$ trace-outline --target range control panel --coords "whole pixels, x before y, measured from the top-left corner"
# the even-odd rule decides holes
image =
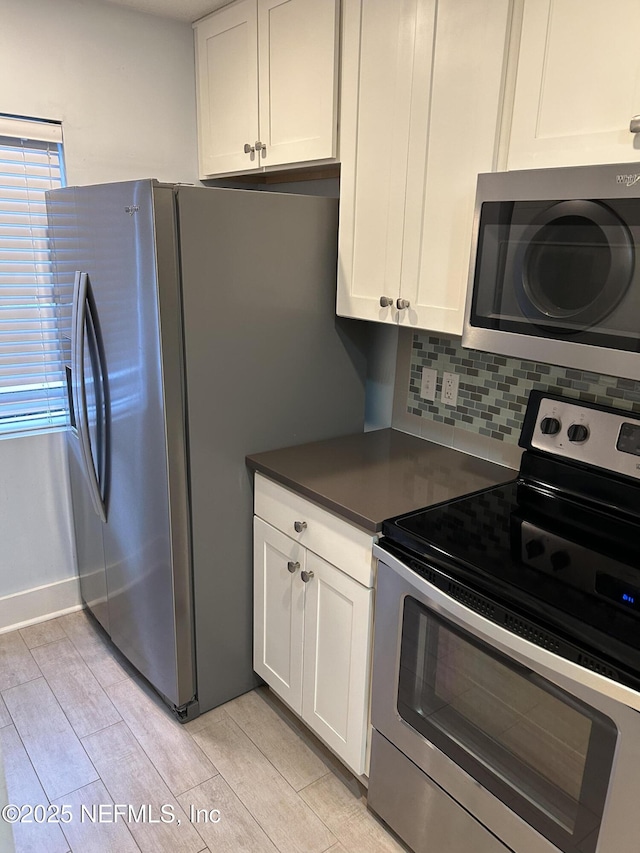
[[[539,397],[531,395],[530,407],[539,399],[532,432],[528,439],[532,448],[617,473],[640,479],[640,417],[630,413],[601,408],[566,399],[543,395]]]
[[[512,518],[512,543],[515,557],[528,566],[553,577],[564,584],[610,600],[623,609],[640,616],[640,590],[637,570],[613,558],[550,532],[524,519]]]

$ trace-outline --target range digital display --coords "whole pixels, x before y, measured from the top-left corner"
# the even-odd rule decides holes
[[[596,591],[602,595],[620,604],[636,611],[640,611],[640,588],[637,588],[616,577],[599,571],[596,575]]]

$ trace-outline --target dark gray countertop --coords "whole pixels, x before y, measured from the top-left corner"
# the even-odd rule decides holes
[[[384,519],[476,491],[515,478],[516,471],[396,430],[385,429],[250,455],[246,458],[248,466],[343,517],[373,532],[380,531]]]

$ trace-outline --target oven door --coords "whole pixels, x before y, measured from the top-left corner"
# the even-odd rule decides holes
[[[634,801],[640,775],[640,698],[635,692],[561,658],[505,630],[458,601],[451,598],[383,550],[375,548],[379,558],[374,649],[372,721],[374,729],[417,765],[426,775],[516,853],[612,853],[637,852],[640,823]],[[373,760],[370,783],[374,801],[377,782]]]

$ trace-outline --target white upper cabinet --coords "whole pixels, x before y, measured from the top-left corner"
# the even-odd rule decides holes
[[[511,0],[475,0],[470,4],[453,0],[358,0],[345,5],[343,27],[343,73],[341,119],[341,206],[337,314],[460,335],[467,279],[477,173],[495,168],[502,99],[506,49],[511,23]]]
[[[436,14],[437,25],[434,33],[424,4],[419,4],[411,110],[410,142],[404,222],[403,258],[400,293],[411,305],[399,313],[399,324],[461,335],[468,276],[477,174],[495,169],[510,7],[510,0],[475,0],[471,3],[461,3],[457,0],[438,0]]]
[[[533,168],[640,160],[640,134],[630,133],[630,120],[640,112],[640,52],[637,47],[640,28],[640,1],[630,0],[525,0],[520,45],[517,55],[517,74],[507,161],[508,169]]]
[[[339,0],[237,0],[195,23],[200,174],[202,178],[335,159],[337,151],[337,99],[339,24]]]
[[[197,91],[199,146],[199,165],[201,176],[250,169],[255,162],[244,150],[245,144],[253,146],[258,136],[257,116],[258,106],[257,20],[255,0],[239,0],[195,25],[197,73]]]
[[[338,45],[339,20],[337,0],[258,0],[258,16],[260,101],[259,114],[260,140],[267,149],[262,151],[261,164],[267,166],[328,159],[336,157],[337,115]]]
[[[343,27],[341,127],[341,177],[337,314],[390,323],[397,323],[397,313],[393,307],[399,294],[401,267],[411,94],[411,78],[415,37],[415,0],[352,0],[343,4]],[[390,303],[388,307],[380,305],[380,298]]]

